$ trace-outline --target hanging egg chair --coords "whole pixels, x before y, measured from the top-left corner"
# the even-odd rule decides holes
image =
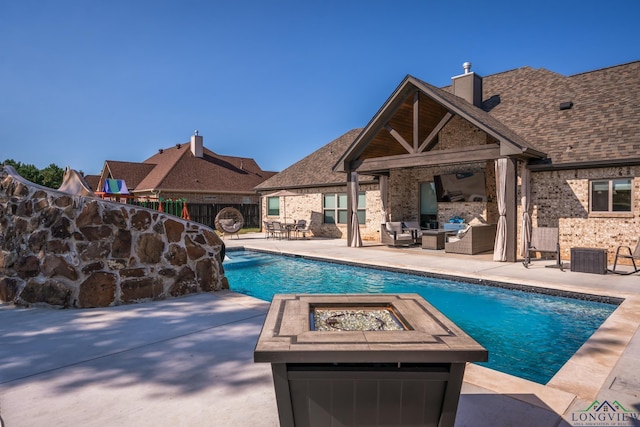
[[[224,236],[228,234],[232,236],[235,234],[239,240],[238,234],[244,223],[244,219],[239,210],[231,207],[225,207],[215,216],[215,228]]]

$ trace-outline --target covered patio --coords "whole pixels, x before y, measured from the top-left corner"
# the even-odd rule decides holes
[[[469,200],[438,202],[436,215],[439,226],[451,216],[481,217],[487,223],[498,224],[493,257],[495,261],[515,262],[518,258],[518,207],[520,202],[525,204],[521,214],[528,213],[528,200],[518,200],[519,177],[527,179],[526,164],[531,161],[542,159],[546,156],[487,113],[482,107],[482,77],[466,70],[465,74],[452,78],[451,92],[431,85],[411,76],[406,77],[337,162],[332,170],[347,173],[348,218],[347,241],[350,246],[360,246],[358,221],[354,211],[357,207],[358,175],[377,176],[379,181],[383,218],[382,222],[393,221],[419,220],[421,216],[421,183],[432,183],[437,176],[455,173],[483,173],[486,178],[486,197]],[[527,239],[525,233],[521,245]],[[528,229],[526,224],[521,231]]]

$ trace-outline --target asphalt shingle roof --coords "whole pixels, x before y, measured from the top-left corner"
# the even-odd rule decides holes
[[[488,76],[483,78],[483,103],[480,109],[451,93],[451,86],[438,88],[409,75],[394,93],[406,93],[405,85],[413,85],[442,105],[467,119],[505,143],[509,144],[534,158],[546,155],[545,162],[568,167],[577,163],[595,164],[610,161],[640,161],[640,61],[629,63],[567,77],[547,70],[525,67]],[[363,151],[363,144],[369,144],[372,136],[365,136],[370,124],[350,149],[357,153]],[[572,106],[568,109],[561,109],[560,104],[570,102]],[[395,105],[387,104],[380,110],[393,109]],[[346,153],[340,160],[349,159],[350,154]],[[385,121],[389,117],[378,113]]]
[[[254,159],[241,157],[220,155],[203,147],[203,158],[198,158],[192,154],[189,142],[169,148],[160,150],[142,163],[120,162],[107,161],[112,173],[111,176],[117,179],[124,179],[128,187],[137,191],[145,191],[153,189],[159,190],[207,192],[212,193],[254,193],[253,187],[277,173],[262,170]]]
[[[629,63],[566,77],[548,70],[525,67],[485,77],[483,81],[484,108],[491,115],[549,156],[553,164],[610,160],[621,160],[640,157],[640,61]],[[573,102],[573,108],[560,111],[560,102]]]
[[[353,129],[312,153],[256,187],[257,190],[264,191],[275,189],[309,187],[328,185],[346,185],[346,174],[342,172],[333,172],[332,167],[339,158],[360,133],[363,129]],[[365,177],[361,177],[361,181],[368,179]]]
[[[521,137],[518,133],[488,112],[481,110],[459,97],[454,95],[446,90],[435,87],[418,79],[414,79],[422,86],[428,89],[456,107],[457,109],[478,120],[497,134],[502,136],[521,148],[532,149],[538,152],[538,148],[527,140]]]
[[[141,163],[127,162],[109,160],[105,162],[105,166],[108,170],[111,176],[125,181],[129,190],[137,188],[140,183],[153,169],[155,165]]]

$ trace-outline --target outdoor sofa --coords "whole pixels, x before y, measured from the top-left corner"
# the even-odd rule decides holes
[[[445,252],[450,253],[465,254],[472,255],[493,250],[495,241],[496,231],[496,224],[479,224],[477,225],[468,225],[465,229],[461,230],[454,236],[448,236],[445,246]]]

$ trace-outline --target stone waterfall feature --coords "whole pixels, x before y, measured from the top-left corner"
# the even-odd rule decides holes
[[[72,307],[82,308],[110,306],[176,297],[197,292],[211,292],[228,287],[222,264],[225,250],[223,242],[211,228],[167,214],[145,208],[83,196],[70,194],[31,183],[23,178],[10,166],[0,167],[0,302],[31,306]]]

